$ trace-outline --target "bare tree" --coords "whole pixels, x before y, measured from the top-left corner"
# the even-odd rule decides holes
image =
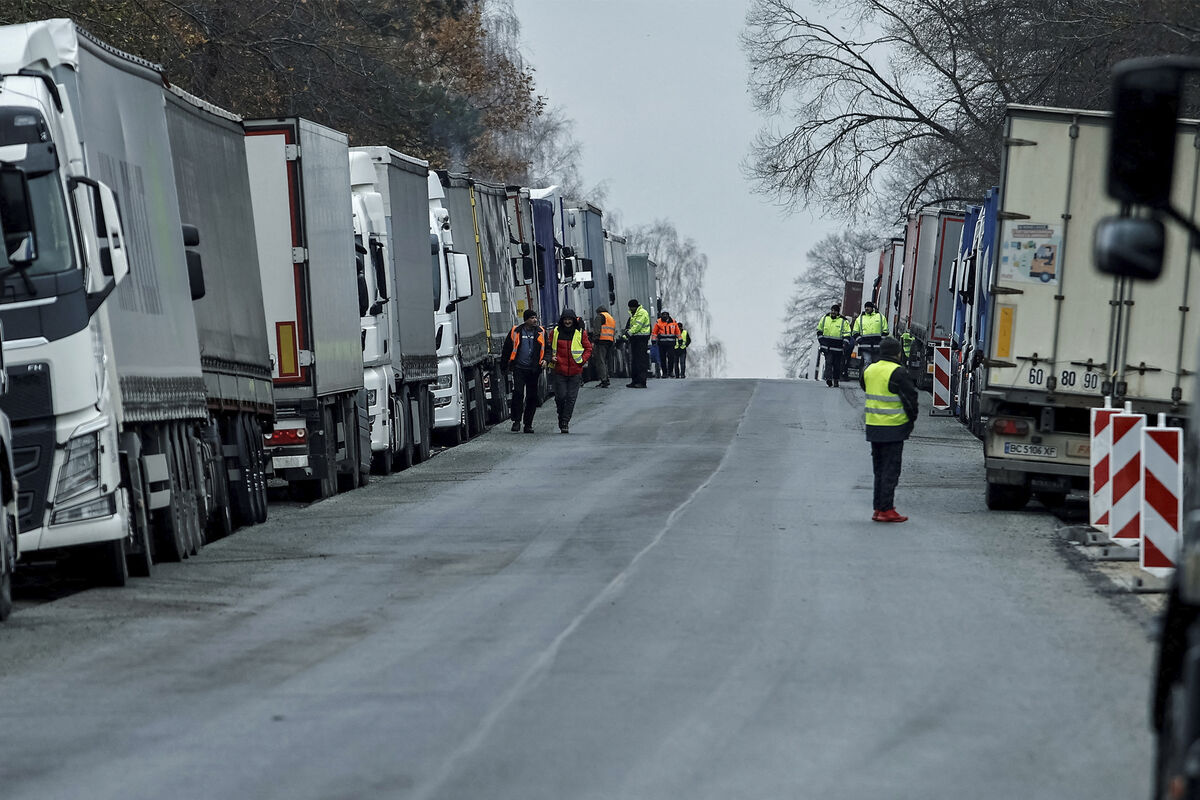
[[[1107,102],[1107,67],[1120,58],[1151,48],[1194,51],[1200,27],[1200,5],[1162,0],[852,0],[840,7],[843,17],[822,13],[819,19],[800,12],[790,0],[753,0],[742,39],[751,70],[749,85],[755,105],[776,123],[762,129],[753,144],[745,170],[759,188],[787,205],[810,202],[829,210],[860,212],[881,205],[898,217],[919,206],[975,202],[995,182],[999,169],[1004,111],[1008,104],[1043,104],[1072,107],[1101,107]]]
[[[841,302],[846,281],[862,280],[866,256],[880,244],[880,237],[868,232],[846,230],[823,238],[806,253],[807,266],[793,281],[793,290],[785,306],[784,330],[775,347],[782,361],[786,377],[800,377],[816,369],[817,340],[815,331],[820,320],[832,304]],[[846,308],[842,311],[848,316],[856,315],[859,310]]]
[[[722,342],[712,335],[712,320],[704,287],[704,282],[709,260],[692,239],[681,239],[673,223],[668,220],[658,220],[652,224],[635,227],[625,233],[630,252],[646,252],[657,265],[658,290],[665,309],[675,318],[684,321],[693,339],[693,345],[689,348],[688,371],[696,377],[721,377],[727,369],[725,348]]]

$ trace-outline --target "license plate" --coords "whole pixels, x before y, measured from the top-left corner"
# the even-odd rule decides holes
[[[309,466],[309,460],[307,455],[302,456],[277,456],[272,458],[272,463],[275,469],[306,468]]]
[[[1020,443],[1006,442],[1004,445],[1004,453],[1010,455],[1024,455],[1044,457],[1057,458],[1058,454],[1057,447]]]

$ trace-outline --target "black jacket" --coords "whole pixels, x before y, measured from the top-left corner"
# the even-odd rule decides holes
[[[900,401],[909,420],[907,424],[900,426],[866,426],[866,440],[872,442],[891,442],[902,441],[908,438],[919,414],[918,391],[914,381],[907,368],[902,365],[893,371],[888,384],[888,390],[899,396]],[[865,390],[865,368],[859,378],[860,386]],[[878,360],[901,364],[898,359],[883,357]]]

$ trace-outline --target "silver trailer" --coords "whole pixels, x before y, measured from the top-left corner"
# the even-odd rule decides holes
[[[627,242],[626,237],[604,230],[604,249],[608,275],[609,290],[606,305],[615,320],[620,320],[623,312],[628,315],[628,302],[633,296],[630,281],[630,273],[627,252]],[[619,377],[629,377],[629,358],[624,348],[614,348],[614,362],[611,373]]]
[[[563,221],[563,244],[572,249],[576,262],[575,273],[590,272],[590,278],[582,281],[577,273],[575,280],[567,290],[566,299],[580,317],[588,321],[594,316],[597,306],[608,304],[608,273],[604,253],[603,213],[599,207],[587,202],[564,201],[565,209]]]
[[[272,357],[277,416],[275,429],[267,441],[274,471],[303,496],[322,498],[361,484],[370,468],[370,449],[363,372],[360,319],[367,309],[360,307],[349,175],[349,149],[346,135],[302,118],[245,121],[247,161],[250,175],[268,342]]]
[[[176,181],[179,213],[184,225],[192,227],[199,238],[189,248],[188,258],[200,257],[204,273],[204,295],[193,302],[210,423],[202,429],[206,470],[210,474],[209,536],[227,535],[234,523],[250,524],[267,519],[266,465],[262,434],[273,427],[275,410],[253,212],[245,154],[245,137],[240,118],[172,86],[167,94],[166,114]]]

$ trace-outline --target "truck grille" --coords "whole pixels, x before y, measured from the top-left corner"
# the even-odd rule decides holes
[[[0,398],[0,410],[7,414],[12,424],[47,418],[52,415],[52,397],[49,365],[44,363],[32,363],[9,368],[9,392]]]
[[[20,531],[30,530],[42,526],[44,509],[47,505],[55,444],[53,423],[13,426],[13,451],[14,471],[19,482],[18,505]]]

